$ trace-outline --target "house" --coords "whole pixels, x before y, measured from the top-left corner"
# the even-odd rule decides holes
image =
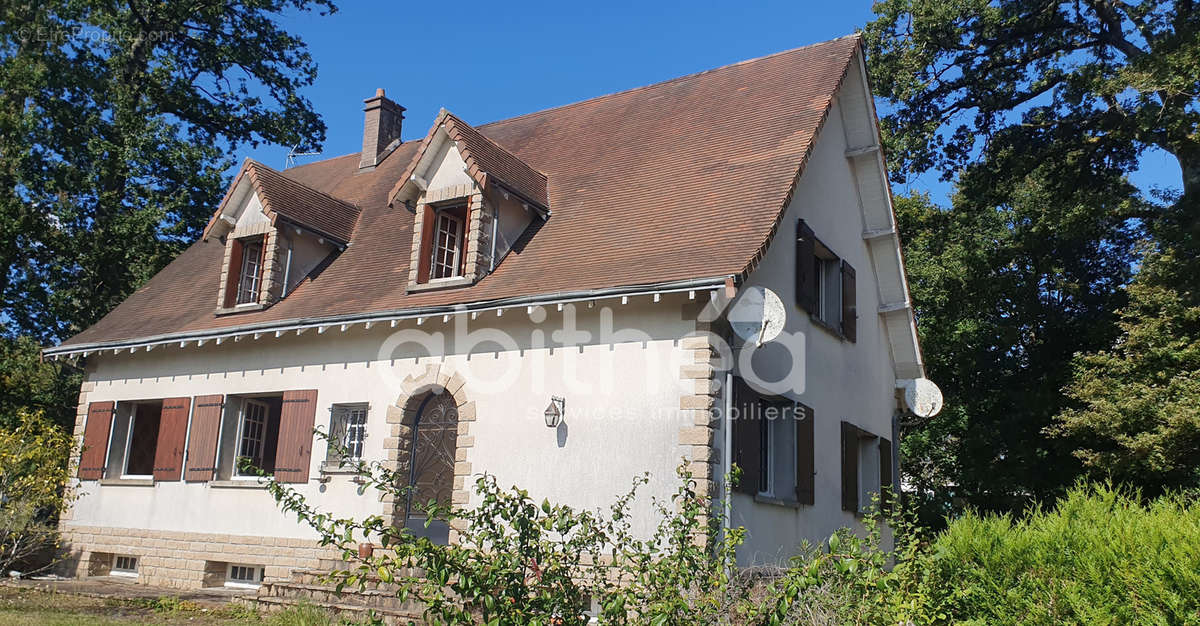
[[[425,134],[401,140],[405,109],[379,91],[366,101],[362,151],[280,171],[246,160],[198,241],[95,325],[44,353],[47,358],[75,359],[85,371],[75,432],[84,447],[76,463],[81,496],[61,522],[75,575],[128,575],[146,583],[186,587],[256,584],[329,557],[310,530],[280,512],[254,476],[243,475],[236,460],[245,458],[300,490],[312,503],[343,516],[386,515],[395,524],[426,528],[409,502],[384,501],[357,482],[314,428],[330,433],[347,455],[402,467],[420,495],[469,506],[471,476],[484,471],[552,500],[588,509],[607,505],[645,471],[653,477],[644,494],[666,498],[677,488],[675,468],[685,459],[704,493],[717,494],[732,463],[745,470],[725,515],[749,531],[743,563],[774,562],[856,520],[882,486],[897,481],[896,420],[901,411],[899,388],[924,375],[860,40],[851,36],[477,127],[443,109]],[[648,502],[639,502],[637,528],[647,532],[656,522]],[[456,530],[435,522],[422,532],[453,542]]]

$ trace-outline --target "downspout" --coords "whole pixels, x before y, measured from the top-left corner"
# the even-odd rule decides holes
[[[726,373],[723,391],[724,401],[724,414],[722,422],[723,435],[722,468],[723,475],[722,486],[724,504],[723,519],[723,532],[727,533],[732,524],[732,490],[728,482],[731,474],[732,456],[732,425],[731,421],[732,407],[732,385],[733,378],[732,369]]]
[[[499,206],[497,206],[494,215],[492,228],[491,247],[491,256],[489,273],[494,272],[496,264],[497,238],[498,224],[500,215]]]
[[[283,279],[283,285],[281,298],[288,296],[289,289],[290,269],[292,264],[293,242],[289,236],[288,243],[287,254]]]

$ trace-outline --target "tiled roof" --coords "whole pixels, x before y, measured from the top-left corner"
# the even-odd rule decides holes
[[[458,143],[460,153],[468,167],[468,173],[482,186],[487,178],[491,178],[505,187],[544,208],[548,205],[546,174],[538,171],[507,150],[486,137],[475,128],[443,109],[439,114],[431,130],[417,148],[417,153],[389,196],[391,201],[411,175],[418,162],[429,147],[437,129],[442,126],[451,138]]]
[[[264,310],[216,317],[212,306],[224,250],[216,238],[195,243],[105,318],[65,343],[69,345],[104,343],[233,327],[597,289],[736,275],[750,270],[771,238],[860,39],[845,37],[656,84],[480,126],[477,139],[464,139],[479,160],[492,143],[545,177],[547,198],[553,214],[522,248],[513,251],[493,272],[469,287],[407,293],[413,214],[388,205],[393,188],[411,163],[421,141],[404,142],[370,172],[358,172],[358,153],[291,168],[276,175],[362,209],[351,245],[320,274],[305,281],[281,301]],[[490,168],[508,184],[528,189],[529,181],[488,160]]]
[[[205,237],[213,226],[243,178],[247,179],[258,196],[265,214],[274,221],[278,215],[295,224],[345,243],[350,241],[361,210],[352,204],[316,190],[257,161],[246,159],[224,199],[205,230]]]

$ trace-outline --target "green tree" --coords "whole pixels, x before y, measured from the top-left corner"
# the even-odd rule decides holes
[[[14,422],[11,428],[0,429],[0,571],[7,573],[13,566],[26,573],[42,570],[53,564],[58,546],[57,519],[60,512],[74,500],[68,463],[73,445],[73,437],[62,428],[50,422],[39,413],[22,411],[14,415],[4,414],[0,415],[6,422]]]
[[[1,316],[11,321],[11,330],[47,342],[64,338],[99,319],[191,242],[220,198],[231,155],[240,145],[263,142],[310,147],[323,142],[325,126],[299,91],[314,80],[317,70],[302,41],[278,25],[285,11],[334,10],[329,0],[268,0],[116,3],[89,0],[4,3],[0,11],[0,260],[7,270],[0,278]]]
[[[1186,302],[1178,290],[1165,287],[1160,272],[1174,273],[1175,265],[1169,255],[1150,253],[1129,290],[1130,303],[1120,313],[1121,339],[1110,349],[1079,355],[1074,362],[1074,377],[1066,391],[1078,405],[1063,412],[1050,432],[1067,438],[1077,447],[1075,454],[1093,475],[1141,485],[1152,495],[1167,489],[1200,486],[1200,304]]]

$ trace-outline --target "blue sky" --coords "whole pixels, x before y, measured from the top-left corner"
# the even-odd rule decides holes
[[[426,133],[440,107],[445,107],[472,124],[480,124],[656,82],[852,33],[871,19],[870,1],[842,2],[680,3],[475,3],[342,1],[339,12],[331,16],[304,14],[288,18],[286,27],[306,40],[320,70],[316,84],[304,91],[329,126],[322,156],[301,158],[296,163],[357,152],[361,147],[362,101],[380,87],[406,109],[403,139],[418,139]],[[1166,155],[1148,155],[1145,166],[1133,179],[1140,186],[1179,187],[1179,169]],[[262,146],[245,154],[276,168],[284,167],[287,147]],[[909,184],[911,189],[931,191],[940,200],[951,190],[931,173]]]

